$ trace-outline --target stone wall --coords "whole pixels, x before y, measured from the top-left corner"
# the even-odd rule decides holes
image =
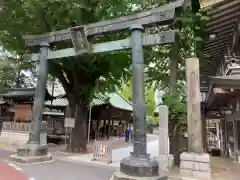
[[[182,152],[180,159],[181,157],[180,172],[182,177],[187,177],[198,178],[211,179],[211,158],[209,154],[204,154],[206,153],[201,154],[191,153],[184,152],[183,154]]]

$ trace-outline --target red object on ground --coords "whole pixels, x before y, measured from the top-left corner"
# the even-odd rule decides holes
[[[8,166],[8,164],[4,163],[0,163],[0,180],[28,180],[28,179],[24,174],[22,171],[19,171],[15,169],[12,167]]]

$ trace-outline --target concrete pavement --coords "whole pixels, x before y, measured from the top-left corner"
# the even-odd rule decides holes
[[[61,158],[61,160],[69,162],[81,163],[82,164],[96,166],[102,166],[106,167],[110,169],[116,169],[120,167],[120,162],[124,157],[129,156],[132,151],[133,153],[133,148],[131,144],[130,146],[112,150],[112,163],[108,164],[104,163],[106,162],[95,161],[91,161],[93,154],[93,153],[81,155],[70,155],[67,157],[65,157]],[[159,144],[158,140],[152,140],[147,143],[147,150],[151,155],[151,157],[156,157],[157,159],[158,154],[158,150]]]
[[[62,180],[81,180],[79,179],[85,180],[83,179],[90,180],[109,180],[112,175],[114,171],[109,169],[98,167],[88,166],[75,163],[65,162],[58,160],[54,161],[56,162],[50,163],[41,164],[29,165],[20,165],[26,175],[35,179],[36,180],[55,180],[53,179]]]
[[[82,165],[78,163],[66,162],[58,160],[54,162],[50,163],[37,164],[29,165],[25,165],[13,164],[6,161],[9,155],[13,153],[12,151],[8,151],[6,150],[0,149],[0,180],[55,180],[53,179],[62,180],[77,180],[81,179],[92,180],[109,180],[115,170],[107,169],[105,168]]]

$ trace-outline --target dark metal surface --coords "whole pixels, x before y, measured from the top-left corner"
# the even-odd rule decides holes
[[[155,177],[159,176],[159,165],[157,161],[153,159],[149,158],[140,158],[132,155],[127,157],[126,157],[120,161],[120,172],[130,176],[141,177]]]
[[[132,85],[133,103],[133,107],[134,131],[133,136],[134,134],[134,150],[133,155],[137,157],[146,156],[146,133],[144,132],[146,123],[146,109],[144,97],[144,67],[143,46],[143,37],[142,39],[144,29],[142,26],[137,24],[138,25],[132,25],[131,29],[132,33],[132,39],[131,37],[132,47]]]
[[[42,145],[40,141],[40,133],[46,132],[46,123],[42,122],[42,115],[44,104],[45,98],[46,86],[48,75],[48,62],[47,57],[49,49],[49,45],[46,43],[42,43],[41,46],[39,58],[40,61],[39,68],[37,86],[35,90],[35,96],[33,108],[33,112],[29,137],[28,143],[23,147],[19,148],[16,155],[11,155],[9,158],[10,161],[24,164],[41,162],[52,161],[52,157],[50,153],[48,153],[48,149],[47,145]]]
[[[175,14],[175,9],[178,9],[184,6],[185,0],[177,0],[173,2],[147,11],[146,11],[127,16],[122,17],[110,20],[106,20],[90,24],[85,26],[87,33],[88,36],[92,36],[96,35],[116,32],[126,30],[128,30],[132,23],[133,24],[137,24],[141,22],[141,24],[145,27],[154,26],[157,22],[157,24],[164,25],[168,24],[172,22]],[[64,30],[53,32],[51,32],[39,35],[27,35],[23,37],[27,46],[37,46],[42,42],[55,43],[59,42],[70,41],[71,39],[70,33],[68,29],[64,29]]]
[[[132,176],[143,177],[153,177],[159,175],[159,165],[157,161],[150,158],[147,152],[147,145],[145,128],[146,124],[146,110],[144,96],[144,68],[143,45],[143,35],[144,29],[141,25],[137,24],[131,26],[132,36],[131,35],[132,49],[132,78],[133,110],[133,117],[134,121],[133,138],[134,140],[133,153],[130,154],[132,155],[121,160],[120,165],[120,171],[125,174]]]
[[[39,58],[40,60],[38,76],[37,86],[35,90],[35,97],[33,107],[33,113],[32,117],[31,126],[29,137],[29,142],[27,143],[34,144],[40,144],[40,136],[41,126],[42,114],[44,105],[45,97],[46,86],[48,75],[48,62],[47,58],[49,49],[49,45],[46,43],[42,43],[41,46]]]
[[[81,55],[88,53],[95,54],[104,52],[108,52],[122,50],[126,50],[131,48],[131,43],[130,38],[125,38],[127,39],[120,39],[122,40],[103,42],[104,43],[91,44],[88,50],[86,49],[81,50],[76,52],[74,48],[60,49],[61,50],[50,51],[48,55],[48,59],[56,59]],[[143,39],[143,46],[150,46],[159,44],[163,45],[164,44],[171,44],[176,41],[175,40],[175,31],[162,31],[158,33],[150,35],[144,34]],[[33,61],[38,61],[38,53],[34,54],[31,55],[33,56],[27,56]]]

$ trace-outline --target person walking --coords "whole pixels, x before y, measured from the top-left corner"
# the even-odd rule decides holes
[[[128,127],[125,132],[125,141],[128,142],[129,142],[130,129],[129,131]]]

